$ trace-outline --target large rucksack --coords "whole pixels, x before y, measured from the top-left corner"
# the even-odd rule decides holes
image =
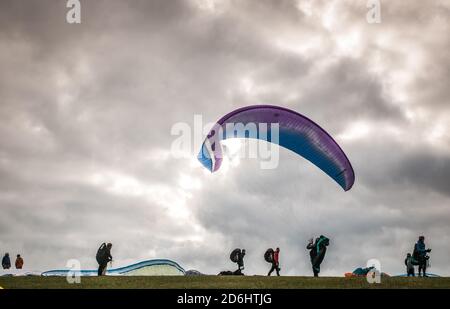
[[[96,259],[99,264],[103,263],[103,262],[105,259],[106,252],[107,246],[106,248],[106,243],[102,243],[102,244],[99,248],[96,255]]]
[[[316,250],[316,254],[319,255],[320,255],[321,251],[325,249],[326,251],[326,248],[329,244],[329,239],[326,237],[322,235],[320,235],[320,236],[316,241],[314,245]]]
[[[230,260],[235,263],[237,263],[239,259],[239,257],[241,254],[241,249],[237,248],[233,250],[230,255]]]
[[[273,261],[274,250],[271,248],[269,248],[269,250],[268,248],[264,254],[264,258],[266,262],[270,263],[274,262]]]
[[[414,260],[415,259],[417,262],[419,259],[419,253],[417,249],[417,244],[415,244],[414,247],[412,256]]]
[[[323,260],[329,244],[329,240],[326,236],[320,235],[320,237],[316,239],[316,241],[313,248],[310,253],[312,265],[319,265]]]

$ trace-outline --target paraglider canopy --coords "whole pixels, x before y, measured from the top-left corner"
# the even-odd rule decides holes
[[[298,154],[311,162],[333,179],[346,191],[350,190],[355,180],[355,175],[351,163],[341,148],[327,132],[314,122],[301,114],[286,108],[269,105],[256,105],[241,108],[231,112],[220,118],[207,135],[198,156],[199,161],[212,172],[217,171],[221,165],[223,152],[220,144],[221,140],[232,138],[254,138],[278,144]],[[241,132],[234,130],[231,135],[227,128],[228,124],[240,124],[245,127],[249,124],[278,124],[278,139],[274,140],[271,133],[271,126],[266,126],[265,133],[249,134],[245,130]]]

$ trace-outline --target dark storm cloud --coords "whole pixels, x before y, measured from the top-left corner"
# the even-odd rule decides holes
[[[266,266],[261,254],[270,246],[281,246],[283,270],[286,274],[309,274],[306,240],[321,233],[331,236],[332,242],[324,267],[324,274],[340,275],[366,263],[369,258],[379,258],[386,272],[402,272],[401,260],[419,234],[426,234],[430,244],[448,243],[449,161],[448,111],[449,47],[449,7],[445,2],[411,3],[382,3],[383,22],[377,26],[365,22],[366,6],[357,2],[310,1],[310,12],[303,7],[309,1],[183,1],[82,1],[82,24],[70,25],[65,22],[65,1],[1,1],[0,6],[0,208],[0,250],[23,253],[30,268],[63,267],[67,259],[78,257],[87,268],[95,266],[93,256],[100,241],[112,240],[117,266],[147,258],[172,258],[185,267],[211,273],[234,267],[226,256],[233,247],[247,247],[247,273],[264,273]],[[277,170],[260,170],[258,160],[241,160],[239,165],[212,175],[191,164],[193,160],[172,158],[170,129],[175,122],[193,123],[194,114],[202,114],[204,122],[212,122],[231,110],[244,105],[264,103],[290,107],[314,119],[336,137],[355,167],[357,181],[352,191],[345,193],[320,170],[284,149]],[[450,252],[446,246],[432,252],[436,273],[449,274],[446,258]],[[359,121],[372,129],[358,137],[352,135],[352,125]]]
[[[381,82],[368,72],[364,62],[345,58],[331,67],[318,77],[319,82],[316,88],[312,85],[305,90],[305,94],[297,105],[301,109],[304,105],[306,110],[311,109],[310,113],[314,115],[314,119],[324,119],[331,130],[341,131],[350,119],[356,120],[359,119],[389,119],[400,122],[404,120],[400,108],[396,106],[384,96]],[[337,123],[340,127],[336,128]]]
[[[450,184],[448,180],[450,173],[450,156],[435,155],[428,153],[420,153],[420,152],[409,158],[400,164],[399,165],[398,170],[394,179],[401,182],[401,181],[414,182],[419,187],[427,187],[431,190],[435,190],[450,197]]]

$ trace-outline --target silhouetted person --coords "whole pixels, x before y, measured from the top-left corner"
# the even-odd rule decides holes
[[[97,252],[96,258],[99,265],[98,272],[98,276],[102,276],[105,275],[107,267],[107,263],[111,261],[112,261],[111,251],[112,245],[111,243],[106,244],[104,242],[99,248]]]
[[[279,264],[279,254],[280,250],[281,249],[277,248],[276,249],[273,253],[272,262],[272,266],[268,274],[269,277],[275,269],[277,276],[280,276],[279,271],[280,271]]]
[[[246,250],[244,249],[243,248],[238,257],[237,265],[238,263],[238,271],[240,271],[244,269],[244,260],[243,260],[246,253]]]
[[[311,238],[307,246],[307,249],[310,250],[310,256],[314,277],[318,277],[318,276],[320,272],[320,266],[325,256],[326,251],[329,244],[329,239],[322,235],[316,239],[315,243]]]
[[[427,261],[430,257],[426,254],[432,251],[430,250],[432,249],[426,249],[426,246],[424,242],[425,238],[424,236],[420,236],[418,242],[415,244],[414,249],[413,255],[416,260],[417,260],[419,266],[418,269],[418,276],[420,276],[422,271],[423,271],[423,277],[427,277],[426,273]]]
[[[408,253],[405,260],[405,264],[408,278],[410,276],[415,276],[415,271],[414,266],[415,262],[414,259],[410,253]]]
[[[9,253],[5,253],[4,257],[2,259],[2,265],[3,269],[9,269],[11,267],[11,263]]]
[[[24,264],[24,262],[21,256],[20,255],[19,253],[16,258],[15,265],[16,269],[22,269]]]

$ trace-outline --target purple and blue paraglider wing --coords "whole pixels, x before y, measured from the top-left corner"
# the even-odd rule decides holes
[[[298,154],[311,162],[333,179],[346,191],[351,188],[355,180],[355,175],[350,162],[341,148],[327,132],[318,125],[306,117],[294,111],[282,107],[266,105],[255,105],[241,108],[231,112],[219,119],[207,136],[200,151],[198,158],[201,163],[212,172],[217,171],[220,167],[222,160],[223,153],[220,143],[221,140],[235,137],[246,138],[252,138],[263,139],[275,143]],[[239,136],[239,131],[233,131],[232,135],[226,127],[230,125],[239,124],[245,126],[255,124],[260,128],[259,124],[267,124],[264,134],[259,133],[251,137],[244,129],[244,135]],[[278,141],[273,140],[270,124],[278,124]]]

